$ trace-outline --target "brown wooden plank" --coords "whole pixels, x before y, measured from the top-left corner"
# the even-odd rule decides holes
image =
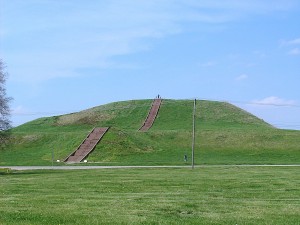
[[[86,158],[95,148],[96,146],[101,140],[107,131],[108,131],[109,127],[106,127],[102,128],[94,128],[83,141],[74,152],[69,155],[64,161],[65,162],[73,163],[80,162]]]
[[[156,118],[162,102],[162,99],[160,98],[155,98],[153,102],[150,110],[147,117],[142,126],[139,130],[142,131],[146,131],[150,129],[153,125]]]

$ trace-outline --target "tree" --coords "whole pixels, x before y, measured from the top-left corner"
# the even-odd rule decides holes
[[[5,71],[5,67],[1,59],[0,60],[0,148],[5,146],[8,140],[9,136],[9,128],[11,128],[11,121],[9,120],[10,116],[10,112],[9,103],[12,99],[6,96],[6,90],[5,86],[7,75]]]

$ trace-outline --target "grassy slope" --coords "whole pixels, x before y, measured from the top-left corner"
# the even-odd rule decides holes
[[[0,165],[51,165],[51,154],[54,150],[55,158],[63,159],[78,146],[91,129],[96,126],[113,126],[87,160],[103,164],[138,165],[175,165],[184,165],[183,157],[186,153],[190,160],[192,117],[193,101],[186,100],[164,100],[158,118],[150,131],[145,133],[136,131],[141,125],[147,114],[151,104],[151,100],[141,100],[135,101],[119,102],[97,107],[77,113],[55,117],[39,119],[13,129],[14,146],[0,152]],[[244,111],[227,103],[204,101],[198,101],[196,120],[197,128],[196,141],[196,163],[203,164],[299,164],[300,150],[299,144],[300,132],[276,129]]]

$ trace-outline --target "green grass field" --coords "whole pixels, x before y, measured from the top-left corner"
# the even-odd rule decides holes
[[[0,173],[0,224],[15,225],[68,224],[72,225],[93,224],[207,224],[230,224],[249,225],[253,224],[292,225],[300,225],[300,178],[299,167],[226,167],[218,166],[192,169],[187,168],[181,169],[129,169],[62,171],[13,171],[9,173]]]
[[[23,225],[94,224],[228,224],[300,225],[300,178],[299,167],[276,167],[234,166],[249,164],[282,164],[287,165],[300,164],[300,131],[276,129],[258,118],[228,103],[205,101],[197,101],[195,161],[196,165],[203,165],[193,170],[189,168],[147,169],[114,169],[65,171],[52,170],[12,171],[8,169],[0,169],[0,224],[8,225],[17,224]],[[56,159],[62,160],[74,150],[93,127],[112,127],[88,159],[89,163],[85,165],[191,165],[192,120],[193,100],[164,100],[157,119],[149,132],[139,132],[138,129],[142,124],[150,108],[151,100],[140,100],[114,103],[71,114],[39,119],[15,128],[11,130],[12,138],[11,144],[0,152],[0,166],[19,165],[52,165],[52,152]],[[188,162],[184,162],[185,153],[188,157]],[[64,163],[54,163],[54,165],[64,165]]]

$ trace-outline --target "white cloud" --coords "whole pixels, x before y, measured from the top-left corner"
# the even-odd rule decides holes
[[[39,0],[30,0],[14,2],[9,0],[4,0],[4,7],[1,20],[5,21],[1,29],[6,31],[0,34],[3,38],[3,46],[12,46],[4,49],[8,64],[11,64],[10,68],[18,68],[15,73],[10,72],[12,79],[33,82],[59,77],[79,76],[75,71],[79,68],[91,67],[100,69],[117,66],[113,57],[132,54],[150,49],[149,39],[156,39],[163,38],[183,32],[185,22],[189,22],[222,24],[231,21],[250,16],[254,13],[265,13],[290,9],[296,1],[292,0],[274,0],[271,4],[257,0],[250,1],[220,0],[213,1],[209,0],[165,0],[139,1],[129,0],[119,1],[115,0],[99,1],[94,0],[88,1],[75,1],[63,0],[59,1]],[[213,66],[215,62],[208,62],[205,66]]]
[[[208,67],[212,67],[216,65],[216,62],[212,61],[210,61],[203,63],[199,64],[200,67],[205,67],[203,68]]]
[[[298,107],[288,107],[263,105],[249,104],[239,104],[238,106],[251,113],[262,119],[272,125],[278,128],[285,129],[293,129],[300,130],[299,122],[300,108]]]
[[[300,38],[295,39],[286,41],[283,41],[283,44],[286,45],[300,45]]]
[[[27,111],[23,106],[20,105],[15,107],[11,110],[11,114],[14,115],[20,115],[27,114],[28,113],[28,109]]]
[[[289,0],[285,1],[281,0],[272,0],[272,4],[268,1],[254,0],[250,1],[230,0],[213,0],[215,1],[207,0],[201,0],[203,1],[195,0],[184,0],[184,2],[193,6],[194,7],[210,8],[217,9],[221,9],[226,12],[226,11],[235,12],[240,11],[241,13],[245,12],[250,13],[248,12],[255,13],[266,13],[274,11],[282,11],[287,10],[292,8],[297,4],[297,0]]]
[[[257,51],[253,51],[253,53],[254,55],[259,57],[260,58],[266,58],[267,56],[267,54],[266,53],[262,51],[256,50]]]
[[[300,55],[300,49],[299,48],[295,48],[291,50],[287,53],[290,55]]]
[[[300,55],[300,48],[296,46],[300,45],[300,38],[295,38],[297,39],[289,40],[285,40],[281,41],[281,47],[289,48],[294,47],[294,48],[289,50],[287,53],[289,55]]]
[[[252,104],[265,105],[282,106],[292,106],[296,105],[296,101],[292,100],[288,100],[274,96],[270,96],[260,100],[256,100],[252,101]]]
[[[243,80],[248,79],[249,76],[245,74],[241,74],[240,76],[236,77],[236,80],[239,81]]]

